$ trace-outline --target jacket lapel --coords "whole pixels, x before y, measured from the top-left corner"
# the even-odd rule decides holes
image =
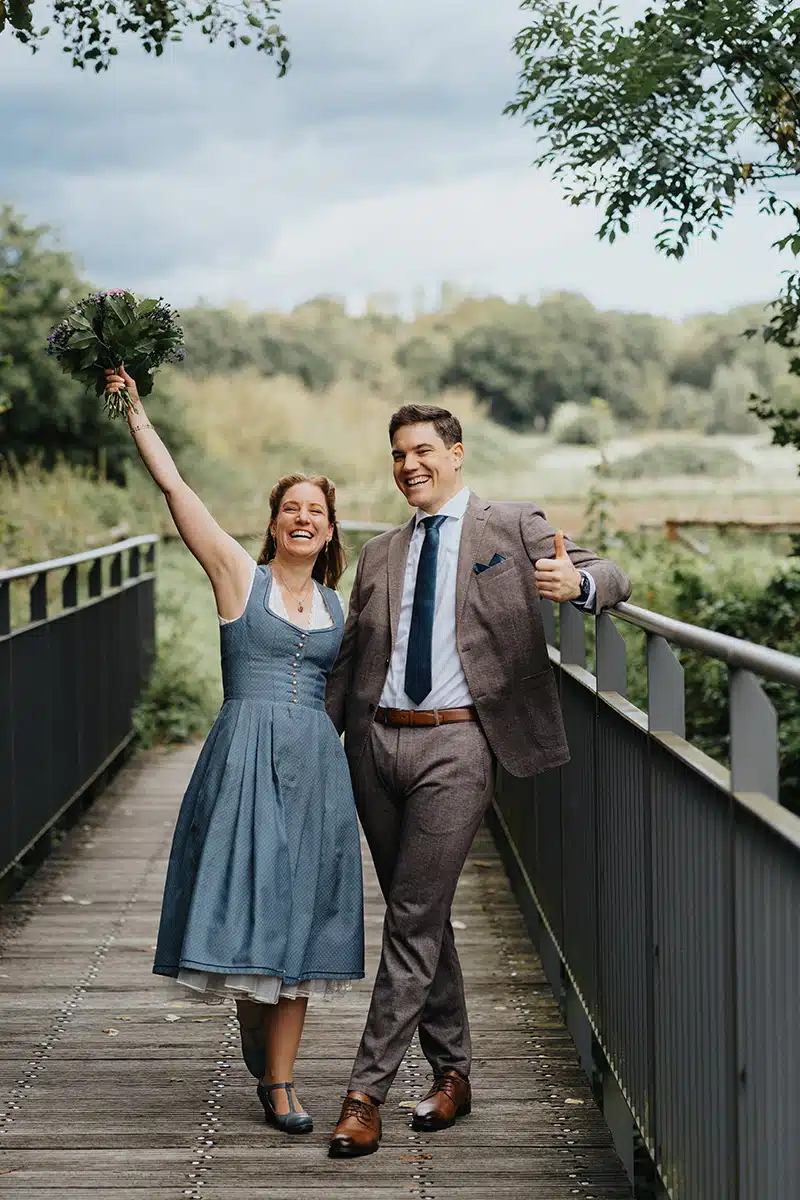
[[[388,557],[388,590],[392,647],[395,644],[401,607],[406,564],[411,540],[415,526],[415,516],[410,521],[396,532],[389,546]]]
[[[474,575],[473,566],[478,559],[481,543],[486,529],[492,504],[480,500],[472,493],[465,516],[459,551],[456,588],[456,624],[457,630],[461,618],[469,587]]]

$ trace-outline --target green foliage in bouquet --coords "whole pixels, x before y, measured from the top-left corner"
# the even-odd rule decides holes
[[[55,356],[64,372],[101,396],[105,390],[105,368],[117,369],[124,362],[127,371],[136,379],[139,393],[143,397],[150,394],[154,386],[153,371],[164,363],[183,361],[183,330],[175,323],[178,315],[161,298],[139,300],[135,294],[124,289],[113,289],[106,292],[93,293],[72,307],[66,318],[53,329],[48,340],[48,353]],[[124,414],[132,403],[126,388],[106,398],[105,406],[111,418]]]

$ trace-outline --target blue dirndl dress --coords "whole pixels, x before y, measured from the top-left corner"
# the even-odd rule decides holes
[[[321,586],[314,600],[323,602],[333,621],[327,628],[302,629],[270,609],[272,573],[268,566],[257,566],[244,614],[220,629],[224,703],[201,751],[181,806],[172,843],[153,970],[210,996],[231,995],[274,1003],[281,996],[330,996],[364,975],[364,941],[362,871],[358,825],[348,766],[341,741],[324,708],[325,685],[341,644],[345,619],[337,594]]]

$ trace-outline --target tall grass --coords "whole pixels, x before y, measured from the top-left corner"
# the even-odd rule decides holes
[[[388,433],[389,416],[404,400],[417,401],[417,395],[379,395],[357,380],[340,380],[323,394],[308,392],[297,379],[286,377],[264,378],[249,370],[231,378],[210,377],[199,382],[178,374],[170,384],[187,416],[191,432],[202,448],[206,465],[197,473],[196,488],[214,498],[222,518],[244,530],[256,530],[265,522],[271,485],[282,474],[296,470],[329,475],[336,483],[340,515],[367,520],[402,520],[407,510],[392,481]],[[530,476],[533,440],[510,433],[486,419],[468,392],[449,392],[439,402],[457,413],[464,424],[471,478],[476,482],[509,473]]]

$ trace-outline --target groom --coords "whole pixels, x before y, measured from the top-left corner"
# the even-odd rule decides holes
[[[327,708],[337,728],[344,731],[358,811],[386,903],[382,953],[366,1024],[329,1153],[348,1158],[377,1151],[381,1134],[380,1108],[417,1028],[424,1053],[433,1070],[434,1086],[414,1111],[413,1128],[426,1131],[444,1129],[471,1109],[471,1047],[462,976],[449,914],[456,886],[470,847],[491,800],[495,759],[514,777],[530,776],[567,762],[568,752],[555,681],[550,667],[539,596],[597,612],[629,597],[631,585],[622,569],[563,539],[531,503],[489,503],[478,499],[461,481],[464,452],[460,422],[449,411],[431,406],[404,406],[392,417],[389,430],[396,484],[415,511],[408,525],[371,539],[360,555],[341,651],[328,684]]]

